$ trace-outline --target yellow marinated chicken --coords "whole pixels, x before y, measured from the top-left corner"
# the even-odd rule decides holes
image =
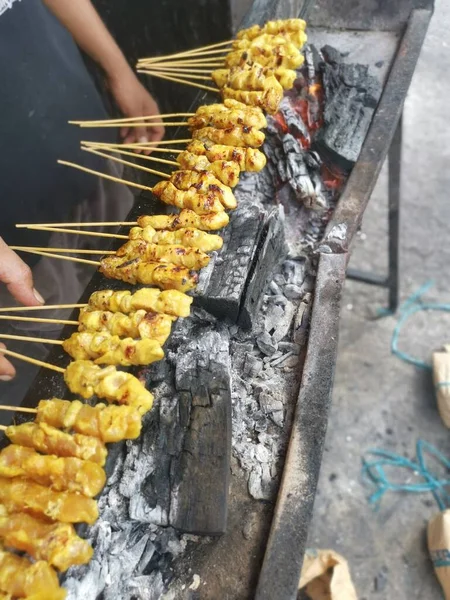
[[[265,138],[264,132],[251,128],[237,126],[228,130],[216,129],[211,127],[207,127],[193,131],[192,136],[194,140],[198,140],[204,143],[212,142],[215,144],[221,144],[231,146],[247,146],[256,148],[261,146],[264,142]],[[246,93],[231,90],[235,95]],[[266,92],[255,92],[264,96]],[[281,86],[275,81],[278,87],[282,90]],[[225,94],[228,88],[224,88]],[[252,92],[246,92],[247,94]]]
[[[262,27],[255,25],[249,28],[241,30],[236,34],[236,39],[246,39],[251,40],[263,34],[280,35],[285,36],[298,31],[305,31],[306,27],[306,23],[303,19],[291,18],[292,19],[275,20],[269,21]]]
[[[128,366],[148,365],[160,360],[164,357],[164,353],[158,341],[152,339],[148,339],[135,340],[131,338],[122,339],[117,336],[111,335],[108,331],[102,332],[77,332],[72,334],[68,339],[63,342],[63,348],[70,356],[76,360],[93,360],[95,364],[100,364]]]
[[[235,90],[229,87],[222,88],[222,93],[224,97],[234,98],[247,104],[262,107],[268,114],[275,114],[278,110],[280,102],[283,98],[283,88],[273,75],[264,80],[264,91],[255,91]],[[193,132],[193,139],[194,137],[196,132]],[[251,145],[244,142],[244,145]]]
[[[36,421],[40,423],[45,423],[53,427],[69,430],[88,436],[92,436],[106,443],[116,442],[128,439],[135,439],[140,435],[141,427],[141,415],[134,407],[123,405],[108,405],[98,402],[94,407],[76,400],[70,401],[53,398],[49,400],[42,400],[38,403]]]
[[[114,312],[122,312],[127,314],[134,311],[142,309],[148,312],[164,313],[178,317],[187,317],[190,313],[190,309],[193,299],[185,294],[176,290],[172,290],[162,291],[156,288],[142,288],[133,293],[128,290],[112,291],[114,290],[103,290],[95,292],[90,296],[88,307],[91,310],[108,310]],[[153,217],[143,217],[146,219]]]
[[[303,64],[304,60],[303,56],[296,46],[291,41],[273,46],[252,46],[244,51],[240,50],[230,52],[225,59],[225,64],[227,68],[243,66],[247,64],[257,63],[263,67],[277,68],[282,67],[289,69],[297,69]]]
[[[228,225],[229,221],[229,215],[225,212],[211,212],[200,215],[189,209],[183,209],[179,214],[163,215],[143,215],[137,219],[138,225],[142,227],[150,226],[158,230],[169,230],[174,231],[189,227],[191,227],[205,231],[217,231]]]
[[[46,522],[25,513],[16,513],[8,514],[4,506],[0,506],[0,537],[6,546],[27,553],[36,561],[43,560],[62,572],[75,565],[87,564],[93,556],[93,550],[89,543],[77,535],[72,524]]]
[[[174,265],[169,263],[165,264],[156,262],[146,261],[138,257],[130,259],[126,257],[108,256],[101,260],[100,272],[108,278],[117,279],[132,284],[154,285],[165,290],[174,289],[182,292],[186,292],[195,288],[198,282],[198,274],[184,267]]]
[[[210,141],[202,142],[198,140],[194,140],[187,146],[187,150],[193,154],[204,155],[211,161],[223,160],[237,162],[241,171],[248,171],[257,172],[261,170],[265,167],[267,160],[264,154],[259,150],[254,148],[236,147],[225,145],[214,144]]]
[[[176,188],[183,191],[187,191],[194,188],[198,193],[207,195],[213,192],[216,193],[224,208],[231,210],[237,208],[237,201],[230,187],[222,183],[211,173],[207,171],[198,172],[190,170],[179,170],[172,173],[171,181]]]
[[[18,445],[12,444],[5,447],[0,453],[0,476],[7,478],[23,477],[50,488],[55,491],[64,491],[77,492],[89,497],[96,496],[103,488],[106,482],[106,474],[102,467],[94,462],[82,460],[74,457],[59,457],[52,455],[47,456],[40,454],[33,449]]]
[[[191,227],[183,228],[173,231],[168,230],[158,231],[151,226],[143,227],[134,227],[130,229],[129,235],[130,239],[143,239],[149,242],[162,245],[178,244],[187,247],[197,248],[205,252],[211,252],[220,249],[223,245],[223,240],[219,235],[209,234],[199,229]]]
[[[266,77],[274,76],[280,84],[284,90],[291,89],[297,76],[296,71],[280,67],[275,69],[263,67],[255,63],[243,67],[233,67],[230,69],[218,69],[212,72],[211,76],[219,88],[228,87],[237,90],[245,90],[249,91],[256,90],[263,90]]]
[[[142,239],[131,239],[120,247],[116,253],[118,257],[129,258],[140,257],[144,260],[162,263],[167,263],[192,269],[200,269],[206,267],[211,259],[208,255],[197,248],[185,247],[181,245],[171,244],[161,245],[149,242]]]
[[[95,462],[101,466],[105,464],[107,453],[106,447],[100,440],[95,437],[76,433],[72,435],[62,431],[43,422],[39,423],[28,422],[18,425],[11,425],[5,431],[6,435],[12,443],[32,448],[43,454],[51,454],[64,457],[74,457]]]
[[[59,586],[59,582],[56,573],[48,563],[42,560],[32,564],[28,559],[6,551],[0,547],[0,590],[6,598],[22,598],[25,600],[64,600],[66,597],[66,591]]]
[[[134,407],[142,414],[150,410],[153,404],[153,396],[138,379],[129,373],[119,371],[113,366],[102,368],[90,361],[81,360],[70,363],[65,371],[64,378],[66,383],[71,391],[87,399],[95,395],[100,398],[104,398],[109,402],[115,402]]]
[[[231,161],[222,161],[220,160],[212,162],[209,161],[206,155],[198,155],[187,151],[183,151],[177,155],[177,161],[183,169],[185,169],[199,172],[204,171],[209,171],[219,180],[224,184],[230,187],[235,187],[239,182],[240,169],[238,163]]]
[[[228,99],[222,103],[200,106],[197,110],[195,116],[188,119],[188,123],[192,128],[197,129],[202,127],[211,126],[221,129],[225,129],[237,125],[253,127],[257,129],[261,129],[267,127],[267,120],[262,110],[256,107],[249,107],[242,103]],[[214,70],[213,74],[218,72]]]
[[[79,319],[79,331],[88,331],[93,332],[100,331],[107,331],[113,335],[123,337],[149,339],[156,340],[159,344],[163,345],[169,336],[171,331],[172,324],[176,317],[162,313],[148,312],[143,309],[131,312],[127,314],[121,312],[101,311],[90,310],[86,308],[80,310]]]
[[[235,40],[232,45],[233,50],[244,51],[258,47],[268,48],[285,44],[293,44],[297,49],[301,49],[305,44],[307,40],[307,36],[304,30],[298,30],[287,32],[282,34],[262,33],[250,40],[246,38],[243,38]]]
[[[165,203],[180,208],[187,208],[201,215],[213,212],[224,212],[224,207],[221,201],[221,195],[220,190],[212,190],[207,194],[198,193],[196,189],[192,187],[187,191],[180,190],[172,183],[168,181],[161,181],[154,186],[152,190],[155,196]],[[217,132],[222,130],[213,130]]]

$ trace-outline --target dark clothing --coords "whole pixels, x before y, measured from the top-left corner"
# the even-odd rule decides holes
[[[94,176],[57,164],[57,159],[65,159],[98,170],[103,170],[103,160],[80,150],[80,140],[85,138],[103,141],[115,134],[109,130],[86,130],[68,124],[68,120],[99,119],[107,117],[100,95],[86,69],[82,56],[70,35],[43,4],[41,0],[15,0],[7,10],[0,1],[0,200],[1,204],[0,235],[9,244],[31,244],[30,234],[14,228],[16,222],[64,221],[76,203],[90,196],[94,191],[97,183]]]

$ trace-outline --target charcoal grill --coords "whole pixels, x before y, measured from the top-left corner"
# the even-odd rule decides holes
[[[346,276],[364,283],[383,286],[389,290],[389,308],[394,311],[398,302],[398,254],[402,113],[403,105],[433,11],[433,0],[342,0],[338,3],[329,0],[255,0],[241,27],[264,23],[268,19],[300,16],[307,20],[309,40],[320,44],[330,42],[342,52],[349,50],[359,63],[383,62],[380,75],[384,88],[360,154],[337,204],[318,249],[318,265],[306,358],[301,366],[301,384],[278,496],[255,596],[259,600],[287,600],[296,598],[299,578],[318,479],[328,418],[337,352],[341,295]],[[251,313],[274,262],[272,243],[277,231],[276,214],[263,224],[256,213],[251,221],[257,257],[250,253],[242,268],[247,273],[240,288],[227,288],[219,277],[215,290],[202,304],[217,316],[230,318],[244,326],[251,326]],[[389,163],[388,203],[389,207],[389,271],[387,276],[347,270],[352,241],[360,226],[364,212],[386,156]],[[223,403],[215,425],[226,424],[219,441],[220,453],[215,472],[204,472],[203,480],[212,499],[209,507],[201,506],[207,516],[189,515],[191,530],[181,514],[182,529],[206,533],[219,533],[224,530],[226,519],[226,496],[229,467],[230,415],[226,404],[229,392],[224,384],[220,392]],[[33,407],[40,398],[58,394],[67,396],[67,390],[41,371],[23,403]],[[143,194],[127,220],[149,211],[153,200]],[[180,472],[196,478],[194,489],[202,488],[202,469],[182,464]],[[83,302],[92,291],[105,286],[103,278],[97,273],[83,295]],[[67,364],[61,349],[56,348],[48,359],[55,364]],[[187,490],[184,501],[188,506],[194,492]],[[120,288],[122,284],[109,281],[107,287]],[[205,95],[200,95],[195,103],[203,101]],[[258,256],[272,260],[258,260]]]

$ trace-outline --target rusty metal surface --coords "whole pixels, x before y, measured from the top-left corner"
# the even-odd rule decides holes
[[[431,17],[432,11],[422,9],[413,11],[409,20],[387,80],[386,84],[358,160],[348,180],[332,218],[326,230],[321,246],[322,252],[347,252],[362,220],[362,217],[389,149],[399,120],[402,113],[404,103]]]
[[[343,254],[328,255],[322,254],[320,258],[317,276],[307,355],[303,371],[302,381],[273,522],[255,597],[258,600],[284,600],[296,598],[300,573],[317,484],[326,432],[337,352],[341,295],[344,282],[347,256]]]

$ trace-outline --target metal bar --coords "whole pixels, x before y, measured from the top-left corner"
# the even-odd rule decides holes
[[[388,162],[389,171],[388,192],[388,226],[389,236],[388,245],[389,267],[388,283],[389,291],[389,310],[395,313],[398,307],[399,297],[399,261],[400,205],[401,165],[402,137],[402,116],[400,116],[389,151]]]
[[[373,118],[372,124],[365,139],[359,158],[352,172],[332,218],[327,227],[321,246],[324,252],[347,252],[357,231],[393,138],[396,126],[402,113],[404,102],[415,68],[432,14],[431,10],[418,9],[412,12],[392,66],[381,98]]]
[[[389,277],[366,271],[363,271],[355,269],[347,269],[347,278],[353,280],[371,285],[374,285],[384,287],[389,287]]]
[[[328,419],[337,353],[341,297],[345,276],[347,254],[321,254],[319,262],[308,347],[286,460],[269,538],[255,596],[255,600],[296,600],[303,557],[319,474]]]

